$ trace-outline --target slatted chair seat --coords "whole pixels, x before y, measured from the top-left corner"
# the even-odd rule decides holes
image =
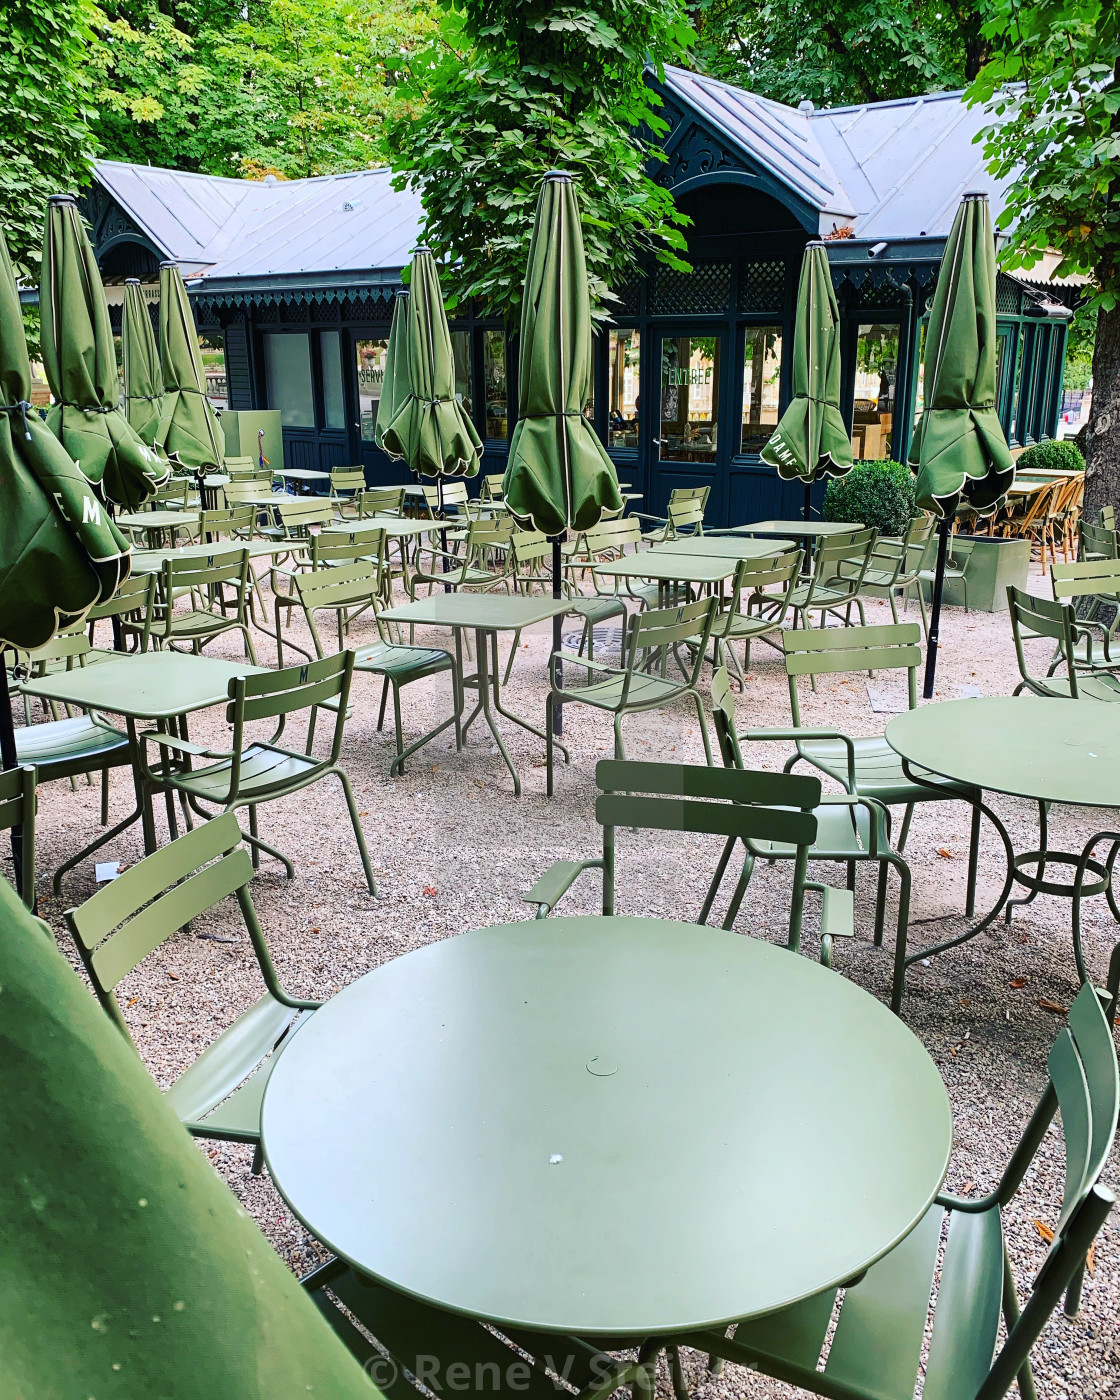
[[[652,1400],[652,1380],[640,1358],[617,1359],[599,1344],[560,1334],[547,1335],[503,1327],[499,1333],[471,1318],[453,1314],[404,1295],[355,1272],[341,1260],[334,1260],[308,1275],[302,1282],[334,1331],[369,1372],[387,1400],[414,1400],[452,1390],[469,1400],[555,1400],[571,1392],[560,1386],[549,1372],[563,1377],[579,1393],[572,1400],[605,1400],[621,1386],[632,1385],[637,1400]]]
[[[915,798],[915,781],[904,772],[902,759],[882,735],[853,737],[851,741],[858,791],[887,805],[912,802]],[[848,745],[842,740],[801,738],[798,744],[801,757],[843,785],[848,782]],[[923,782],[937,786],[944,791],[944,800],[955,798],[967,799],[971,791],[968,786],[911,765],[911,772]]]
[[[355,670],[383,676],[406,677],[413,680],[442,673],[452,668],[453,658],[442,649],[378,642],[356,647],[355,652]]]
[[[232,813],[210,820],[137,863],[65,917],[99,1000],[126,1037],[131,1038],[114,989],[145,958],[182,927],[231,896],[236,897],[266,989],[265,994],[214,1039],[168,1088],[165,1098],[185,1127],[195,1136],[259,1143],[261,1105],[267,1079],[288,1037],[307,1020],[320,1003],[291,997],[279,982],[249,894],[253,866]]]
[[[1077,1314],[1087,1252],[1116,1198],[1097,1182],[1114,1140],[1120,1094],[1115,1047],[1100,993],[1088,984],[1081,989],[1048,1058],[1049,1083],[994,1192],[979,1200],[940,1195],[911,1233],[841,1291],[830,1289],[765,1317],[741,1321],[737,1326],[682,1334],[667,1345],[672,1356],[684,1344],[821,1395],[848,1400],[912,1400],[921,1370],[923,1342],[929,1333],[922,1400],[1000,1400],[1017,1378],[1023,1396],[1035,1395],[1028,1354],[1064,1294],[1067,1318]],[[1023,1309],[1015,1294],[1001,1212],[1016,1194],[1058,1110],[1065,1145],[1065,1187],[1053,1240]],[[949,1221],[934,1305],[931,1296],[945,1220]],[[1000,1319],[1007,1323],[1001,1348]]]
[[[607,710],[615,710],[623,698],[629,673],[624,670],[602,668],[605,677],[586,686],[572,687],[566,698]],[[637,706],[656,705],[676,697],[683,689],[677,682],[654,675],[635,672],[629,688],[628,701]],[[582,659],[570,653],[562,653],[566,660],[576,661]],[[600,674],[600,668],[596,665],[595,674]]]
[[[36,768],[38,782],[83,775],[99,768],[125,766],[130,763],[128,735],[107,723],[95,713],[22,727],[15,731],[17,760],[22,764],[31,764]]]

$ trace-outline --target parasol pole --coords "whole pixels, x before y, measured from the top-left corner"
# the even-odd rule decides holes
[[[948,537],[951,524],[950,518],[946,515],[938,524],[938,547],[934,582],[931,600],[931,611],[927,647],[927,654],[923,696],[927,700],[933,697],[939,640],[939,630],[947,552]]]

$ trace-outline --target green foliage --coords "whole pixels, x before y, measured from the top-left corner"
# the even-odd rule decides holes
[[[18,279],[38,280],[45,203],[48,195],[73,191],[86,182],[95,147],[88,126],[90,115],[90,84],[85,68],[88,52],[98,47],[91,26],[97,14],[90,0],[8,0],[0,33],[0,218]]]
[[[1063,387],[1067,389],[1088,389],[1092,376],[1097,317],[1095,309],[1082,306],[1077,311],[1068,331],[1066,357],[1063,381]]]
[[[101,32],[105,41],[92,66],[99,113],[93,125],[106,157],[225,175],[301,177],[383,164],[381,127],[396,102],[396,82],[385,65],[430,37],[434,0],[263,0],[245,6],[237,0],[119,0],[105,5]]]
[[[536,201],[542,176],[553,167],[568,171],[577,181],[594,314],[602,319],[615,290],[634,274],[636,257],[649,255],[682,270],[683,222],[669,193],[651,180],[644,169],[651,153],[633,135],[640,125],[655,138],[666,129],[642,76],[646,59],[656,66],[685,52],[692,35],[678,0],[598,0],[580,5],[544,0],[463,0],[444,9],[438,41],[406,67],[408,101],[389,125],[388,144],[401,184],[420,189],[424,203],[424,239],[452,269],[449,305],[469,296],[513,320],[518,312]]]
[[[1082,452],[1075,442],[1069,439],[1040,442],[1024,451],[1016,461],[1016,470],[1025,473],[1043,468],[1068,472],[1084,470],[1085,462]]]
[[[943,0],[838,0],[825,6],[814,0],[763,0],[751,6],[739,0],[702,0],[689,8],[699,36],[696,56],[703,70],[768,97],[794,105],[807,98],[824,107],[882,100],[959,87],[976,75],[989,50],[980,29],[989,2],[945,4]]]
[[[984,102],[1001,121],[987,129],[984,150],[992,173],[1010,180],[998,226],[1009,230],[1013,265],[1032,266],[1048,248],[1063,254],[1057,274],[1090,273],[1097,284],[1094,305],[1108,311],[1120,305],[1120,47],[1120,7],[1112,0],[992,0],[993,16],[983,29],[995,51],[969,92],[972,102]]]
[[[914,476],[908,467],[897,461],[869,461],[857,461],[845,476],[829,480],[826,486],[823,519],[830,521],[856,522],[877,529],[881,535],[897,536],[903,534],[916,513]]]

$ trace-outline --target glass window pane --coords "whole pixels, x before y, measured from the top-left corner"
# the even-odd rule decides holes
[[[386,366],[388,347],[388,340],[357,340],[356,345],[360,431],[362,441],[374,441],[374,431]]]
[[[204,371],[206,396],[215,409],[228,409],[228,392],[225,359],[224,334],[220,329],[199,336],[199,347]]]
[[[268,406],[280,410],[282,425],[290,427],[315,427],[315,419],[312,387],[309,336],[302,333],[271,333],[264,336]]]
[[[497,330],[483,331],[484,372],[486,404],[485,438],[504,440],[508,435],[508,399],[504,332]]]
[[[781,369],[781,327],[777,325],[747,327],[745,332],[742,423],[740,452],[757,454],[769,439],[778,422]]]
[[[662,340],[661,373],[661,426],[659,455],[662,460],[710,462],[716,458],[719,405],[719,375],[722,336],[682,336]]]
[[[861,324],[858,330],[853,421],[853,452],[857,459],[885,460],[891,458],[895,387],[897,382],[900,326],[896,323]]]
[[[470,416],[473,412],[471,332],[466,330],[456,330],[451,332],[455,379],[455,395]]]
[[[343,430],[346,426],[342,375],[340,334],[336,331],[319,332],[323,384],[324,428]]]
[[[636,330],[612,330],[609,335],[610,376],[609,401],[608,446],[618,448],[637,448],[639,440],[638,414],[640,382],[640,333]]]

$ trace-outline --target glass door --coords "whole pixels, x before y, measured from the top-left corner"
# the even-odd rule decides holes
[[[662,515],[673,488],[709,486],[715,491],[728,450],[729,425],[722,421],[728,395],[723,381],[726,373],[725,335],[722,329],[707,333],[690,329],[681,333],[664,331],[657,338],[654,363],[657,403],[651,458],[651,510]]]

